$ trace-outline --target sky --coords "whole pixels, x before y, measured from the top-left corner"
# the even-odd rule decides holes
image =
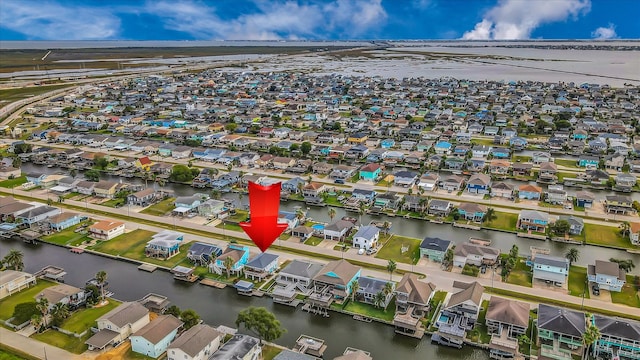
[[[146,0],[0,0],[0,40],[362,40],[443,39],[494,40],[549,39],[640,39],[640,0]]]

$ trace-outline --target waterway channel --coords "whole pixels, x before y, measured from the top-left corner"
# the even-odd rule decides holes
[[[65,282],[74,286],[81,286],[98,271],[103,270],[108,274],[109,289],[115,293],[114,298],[126,301],[136,300],[151,292],[167,296],[172,303],[183,309],[191,308],[197,311],[205,322],[213,326],[222,325],[235,327],[234,322],[238,312],[249,306],[264,306],[274,313],[288,331],[277,343],[291,348],[300,334],[305,334],[325,340],[328,347],[324,357],[329,359],[342,354],[345,348],[349,346],[371,352],[374,359],[381,360],[393,359],[412,360],[434,359],[447,360],[488,360],[488,355],[486,351],[468,346],[460,350],[431,344],[428,337],[418,340],[395,334],[392,326],[373,322],[367,323],[353,320],[350,316],[334,313],[328,318],[319,317],[284,305],[273,304],[270,298],[266,297],[261,298],[240,296],[231,288],[220,290],[197,284],[188,284],[174,280],[170,273],[158,270],[153,273],[138,271],[136,265],[86,253],[80,255],[71,253],[67,249],[47,244],[29,245],[17,240],[0,240],[0,256],[5,256],[10,249],[16,249],[23,252],[26,272],[35,272],[47,265],[54,265],[62,267],[66,270]]]
[[[388,217],[364,214],[361,219],[363,223],[368,224],[371,220],[382,221],[388,220],[392,222],[391,232],[398,235],[421,239],[427,236],[432,237],[438,237],[459,243],[466,242],[469,237],[477,237],[492,240],[492,246],[499,248],[506,253],[515,243],[519,248],[521,254],[529,254],[531,246],[543,247],[551,249],[551,255],[563,256],[569,248],[574,247],[578,248],[580,252],[580,258],[574,264],[585,267],[590,264],[594,264],[596,260],[607,260],[611,258],[632,259],[636,264],[640,264],[640,254],[634,254],[621,250],[588,245],[575,245],[558,242],[537,240],[518,237],[514,234],[488,230],[482,230],[478,231],[453,227],[448,224],[435,224],[420,220],[397,217],[389,218]],[[305,203],[294,201],[281,202],[281,210],[294,211],[296,207],[303,206],[304,210],[308,210],[308,216],[315,221],[326,223],[330,221],[328,214],[328,207],[306,207]],[[199,192],[207,192],[207,189],[196,189],[188,185],[168,183],[163,188],[173,191],[177,196],[184,196]],[[25,163],[22,167],[24,172],[62,173],[61,169]],[[122,178],[115,176],[103,176],[104,180],[121,181],[134,184],[144,184],[144,181],[138,178]],[[224,193],[223,198],[236,201],[236,204],[246,206],[249,199],[245,195],[239,201],[237,193]],[[358,217],[356,213],[349,213],[340,208],[336,208],[336,219],[346,215]],[[152,182],[148,180],[148,186],[153,186]]]

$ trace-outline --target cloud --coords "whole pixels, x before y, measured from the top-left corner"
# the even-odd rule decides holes
[[[615,25],[610,23],[609,23],[607,27],[600,27],[595,30],[591,33],[592,38],[599,40],[615,39],[617,36],[615,29]]]
[[[0,15],[0,28],[4,28],[23,34],[30,40],[79,40],[110,39],[115,37],[120,32],[120,19],[112,14],[99,8],[86,7],[80,4],[69,7],[54,3],[37,1],[2,0]]]
[[[304,39],[325,39],[337,34],[345,38],[351,38],[360,36],[377,27],[386,20],[387,15],[379,0],[336,0],[331,2],[309,3],[300,3],[296,1],[254,1],[257,11],[229,19],[223,19],[216,8],[200,2],[149,1],[144,11],[161,18],[165,28],[186,33],[198,39],[253,40]]]
[[[560,0],[548,1],[500,0],[496,6],[488,10],[483,16],[483,20],[475,25],[474,29],[464,33],[462,38],[468,40],[499,40],[528,39],[533,31],[541,25],[547,23],[563,21],[571,17],[575,18],[589,11],[591,6],[590,0]]]

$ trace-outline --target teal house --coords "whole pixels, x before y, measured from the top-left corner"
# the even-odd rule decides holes
[[[330,303],[332,299],[345,299],[349,297],[352,290],[352,282],[361,276],[361,268],[351,264],[347,261],[342,259],[330,262],[323,267],[321,271],[317,273],[313,280],[313,292],[311,297],[320,300],[324,300]]]
[[[448,249],[452,248],[452,242],[449,240],[444,240],[440,238],[425,237],[420,245],[420,253],[421,257],[426,257],[433,261],[438,262],[442,262],[445,255]]]
[[[600,161],[599,157],[595,156],[583,155],[579,157],[578,164],[579,167],[592,168],[598,168]]]
[[[619,318],[615,318],[594,314],[590,322],[599,329],[600,335],[593,348],[593,356],[598,359],[603,358],[613,359],[617,358],[622,359],[640,359],[640,322]]]
[[[175,339],[179,329],[183,326],[183,322],[171,315],[161,315],[130,336],[132,351],[153,358],[159,358],[167,349],[170,343]]]
[[[371,163],[362,167],[359,171],[359,179],[373,182],[377,182],[381,175],[381,167],[379,164]]]
[[[240,274],[249,260],[250,252],[248,246],[242,246],[230,244],[227,248],[221,255],[217,257],[215,261],[210,266],[210,271],[214,273],[221,274],[226,273],[227,269],[225,265],[226,258],[232,259],[232,265],[229,271],[232,274]]]

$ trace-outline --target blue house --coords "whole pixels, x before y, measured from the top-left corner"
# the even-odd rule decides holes
[[[586,191],[578,191],[575,196],[576,200],[576,205],[579,207],[587,208],[591,208],[593,205],[594,200],[595,202],[595,196],[593,193]]]
[[[225,250],[209,267],[209,271],[219,274],[222,274],[227,271],[225,265],[225,261],[228,257],[232,259],[232,265],[230,271],[229,269],[230,274],[238,274],[241,272],[248,261],[250,252],[248,246],[243,246],[230,244]]]
[[[48,218],[47,221],[51,230],[56,231],[60,231],[70,227],[78,224],[81,220],[81,216],[76,213],[67,212],[63,212],[59,214]]]
[[[381,167],[379,164],[371,163],[362,167],[359,171],[359,179],[374,182],[378,180],[381,175]]]
[[[487,207],[483,205],[475,203],[461,203],[458,208],[458,212],[461,217],[467,220],[477,222],[482,222],[487,212]]]
[[[175,338],[179,329],[184,323],[172,315],[161,315],[149,323],[139,330],[132,334],[130,338],[132,350],[137,353],[154,358],[160,357]]]
[[[521,137],[514,137],[509,140],[509,144],[516,150],[520,150],[524,149],[527,145],[527,140]]]
[[[380,147],[384,149],[388,149],[393,147],[394,145],[395,147],[395,140],[391,139],[385,139],[380,142]]]
[[[560,284],[564,284],[568,277],[569,267],[570,267],[568,259],[564,257],[560,257],[542,254],[537,254],[532,259],[527,261],[527,265],[532,267],[534,280],[536,279],[545,281],[549,281]]]
[[[184,239],[184,235],[183,233],[170,230],[165,230],[152,236],[152,238],[145,247],[145,253],[147,257],[166,259],[178,254],[180,245]]]
[[[446,141],[441,141],[437,143],[436,143],[434,147],[436,153],[439,154],[449,154],[451,150],[452,146],[452,144]]]
[[[41,186],[43,181],[45,180],[47,176],[46,174],[34,173],[28,173],[27,175],[26,173],[26,178],[27,182],[31,182],[37,186]]]
[[[507,148],[503,148],[497,147],[499,148],[493,148],[491,151],[492,156],[495,158],[505,159],[510,157],[510,150]]]
[[[599,157],[595,156],[583,155],[579,156],[578,165],[579,167],[592,168],[598,168],[600,161]]]
[[[490,176],[482,173],[476,173],[470,177],[467,183],[467,192],[475,194],[487,194],[491,185],[491,180]]]
[[[217,257],[221,255],[223,251],[216,245],[198,242],[194,242],[191,246],[188,251],[187,258],[193,262],[202,266],[208,265],[212,259]]]
[[[299,193],[301,188],[305,185],[306,185],[306,181],[300,177],[296,177],[283,182],[282,183],[281,187],[283,191],[287,191],[294,194]]]
[[[272,275],[278,268],[278,262],[279,256],[274,254],[269,253],[261,253],[246,263],[243,271],[246,278],[256,281],[261,281],[266,277]]]
[[[595,265],[588,265],[587,276],[589,281],[598,284],[600,288],[614,292],[620,292],[626,281],[626,272],[622,269],[620,269],[618,263],[612,262],[610,261],[596,260]]]
[[[373,190],[368,190],[356,188],[352,190],[352,198],[367,202],[373,202],[375,198],[376,194],[377,193]]]
[[[309,298],[312,303],[323,306],[329,306],[333,299],[345,299],[350,296],[352,289],[352,281],[357,280],[361,275],[361,268],[351,264],[347,261],[343,259],[332,261],[326,264],[313,278],[313,291]],[[331,297],[326,297],[328,291]]]

